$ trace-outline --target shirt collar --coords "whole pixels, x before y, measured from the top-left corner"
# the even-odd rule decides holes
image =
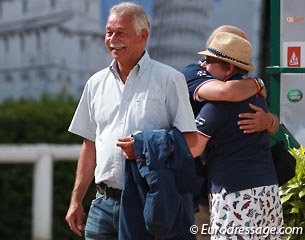
[[[132,71],[136,71],[135,73],[140,76],[142,75],[147,66],[150,59],[150,57],[146,49],[143,55],[136,65],[134,67],[132,70]],[[111,72],[117,76],[119,76],[117,68],[117,65],[115,60],[113,60],[110,65],[109,68]]]

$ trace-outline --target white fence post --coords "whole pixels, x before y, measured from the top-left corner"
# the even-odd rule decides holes
[[[33,221],[32,219],[33,227],[33,240],[52,240],[52,196],[53,165],[53,161],[52,157],[49,153],[45,153],[41,155],[41,158],[37,162],[34,167],[33,192]]]
[[[77,144],[67,145],[45,144],[12,145],[0,144],[0,163],[8,163],[12,164],[25,163],[33,163],[34,165],[33,187],[32,220],[32,240],[52,240],[52,229],[53,189],[53,161],[77,161],[81,147],[81,145]]]

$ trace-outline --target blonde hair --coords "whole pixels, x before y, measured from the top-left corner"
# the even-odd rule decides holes
[[[134,24],[137,34],[139,34],[142,29],[146,29],[148,32],[150,28],[150,24],[146,13],[143,7],[140,6],[132,2],[122,2],[112,7],[109,12],[109,15],[113,13],[120,15],[129,14],[131,14],[133,16],[134,20]]]

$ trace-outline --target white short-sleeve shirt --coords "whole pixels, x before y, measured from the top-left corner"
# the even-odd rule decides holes
[[[108,67],[94,74],[87,82],[81,98],[69,128],[69,131],[73,133],[95,142],[96,148],[96,160],[95,179],[96,183],[103,182],[112,187],[122,189],[124,168],[125,159],[120,148],[115,145],[119,137],[126,137],[136,132],[151,129],[168,129],[172,127],[176,127],[182,132],[192,132],[196,131],[196,127],[194,118],[190,103],[185,79],[182,73],[168,66],[153,60],[145,53],[139,62],[132,70],[129,75],[125,84],[120,79],[116,69],[115,61]]]

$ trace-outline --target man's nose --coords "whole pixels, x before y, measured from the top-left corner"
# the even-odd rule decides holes
[[[115,42],[117,38],[117,34],[115,33],[111,33],[113,34],[107,37],[109,42],[111,43]]]

